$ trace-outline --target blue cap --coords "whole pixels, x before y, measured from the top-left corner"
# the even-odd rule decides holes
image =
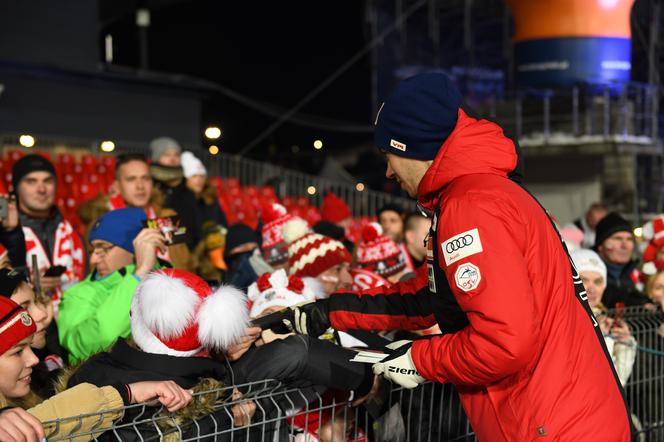
[[[448,76],[441,73],[425,73],[408,78],[400,83],[393,94],[384,102],[377,115],[374,142],[379,149],[399,156],[422,160],[433,160],[441,146],[456,126],[459,109],[464,101],[461,94]]]
[[[144,227],[143,223],[147,218],[144,210],[137,208],[123,208],[108,212],[101,216],[93,226],[89,234],[89,241],[98,240],[106,241],[114,245],[122,248],[134,255],[133,241],[139,233]]]

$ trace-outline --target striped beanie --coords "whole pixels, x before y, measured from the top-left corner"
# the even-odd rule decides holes
[[[283,240],[283,228],[286,223],[298,217],[287,213],[287,209],[282,205],[277,203],[273,203],[264,206],[261,212],[261,220],[263,224],[262,231],[262,241],[261,248],[263,253],[263,257],[268,264],[272,265],[284,263],[288,261],[288,246]]]
[[[362,230],[361,235],[361,240],[357,248],[357,263],[359,267],[372,271],[383,277],[388,277],[398,273],[405,268],[406,262],[398,245],[390,238],[383,234],[383,230],[379,223],[372,222],[365,225]]]
[[[341,263],[348,263],[352,261],[350,254],[341,242],[325,236],[311,232],[304,220],[296,219],[285,224],[283,235],[284,240],[289,246],[288,250],[289,258],[289,274],[301,277],[316,277],[325,271]]]
[[[8,350],[21,341],[36,332],[36,325],[25,309],[24,309],[9,298],[0,296],[0,355],[4,354]]]

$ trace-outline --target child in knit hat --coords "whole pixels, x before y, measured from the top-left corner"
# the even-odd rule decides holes
[[[222,286],[214,290],[198,276],[180,269],[162,269],[149,274],[135,290],[129,314],[132,340],[119,339],[109,351],[92,356],[79,367],[66,382],[70,387],[87,381],[96,385],[109,385],[126,379],[139,380],[169,379],[182,388],[194,391],[214,391],[214,393],[197,395],[191,406],[175,417],[176,423],[201,419],[181,436],[208,435],[213,434],[217,425],[228,429],[232,424],[226,411],[236,412],[235,408],[213,407],[217,401],[225,400],[223,387],[236,383],[242,383],[241,373],[229,370],[228,364],[211,357],[223,352],[240,339],[248,323],[247,298],[241,291],[231,286]],[[141,436],[146,439],[159,434],[154,425],[148,424],[140,427]],[[142,410],[133,410],[124,417],[123,422],[132,422]],[[135,435],[134,428],[127,428],[118,435],[121,440]],[[251,415],[255,408],[251,403],[237,405]],[[234,420],[234,425],[241,425],[243,417],[241,412],[239,418]],[[212,411],[216,420],[204,419]]]
[[[273,203],[263,207],[261,212],[262,230],[262,242],[261,247],[265,261],[275,270],[288,267],[288,246],[283,239],[283,228],[286,223],[290,221],[298,218],[288,213],[286,208],[282,205],[277,203]]]
[[[380,277],[385,279],[392,284],[397,283],[406,272],[406,260],[400,247],[388,236],[383,234],[383,230],[380,224],[373,222],[365,225],[362,230],[361,235],[361,239],[358,245],[356,253],[356,259],[357,267],[376,274]]]
[[[317,401],[315,407],[325,407],[326,413],[305,413],[306,407],[296,412],[294,417],[289,420],[296,434],[295,440],[325,440],[324,435],[333,435],[334,440],[346,441],[343,431],[353,419],[346,420],[343,415],[343,406],[334,407],[332,400],[342,405],[348,401],[348,393],[340,390],[354,390],[360,397],[365,395],[373,380],[372,374],[365,366],[350,361],[355,355],[354,351],[340,347],[327,340],[292,334],[276,334],[269,330],[264,330],[255,347],[235,365],[259,367],[245,371],[253,372],[254,377],[273,377],[280,380],[308,381],[330,387],[322,396],[322,404]],[[252,303],[250,314],[251,318],[259,318],[299,303],[312,301],[325,295],[321,285],[315,278],[289,275],[282,269],[261,275],[257,281],[249,287],[248,295]],[[264,365],[258,362],[271,360],[271,365],[267,370]],[[340,379],[346,379],[345,383],[340,383]],[[333,371],[324,367],[334,367]],[[359,428],[359,434],[363,434]]]
[[[350,254],[341,242],[322,235],[311,232],[304,220],[296,219],[284,224],[283,239],[288,244],[289,266],[289,274],[304,277],[313,277],[319,280],[325,292],[329,295],[341,289],[349,289],[352,284],[352,278],[349,272],[350,264],[352,260]]]

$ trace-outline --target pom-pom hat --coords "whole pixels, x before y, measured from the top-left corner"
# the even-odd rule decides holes
[[[288,213],[286,208],[283,205],[276,203],[263,206],[261,214],[261,219],[263,226],[261,231],[262,237],[262,242],[261,247],[264,258],[268,264],[281,264],[288,261],[288,246],[283,240],[283,229],[285,224],[294,219],[298,218]]]
[[[337,223],[351,217],[351,212],[347,204],[341,199],[331,192],[328,192],[324,198],[321,208],[321,219],[333,223]]]
[[[231,286],[222,286],[214,292],[206,282],[194,274],[178,269],[163,269],[151,273],[139,285],[133,297],[130,314],[132,335],[135,342],[144,352],[184,357],[192,356],[206,349],[226,349],[241,338],[248,323],[247,299],[243,292]]]
[[[322,235],[311,232],[304,220],[298,219],[286,223],[284,227],[283,239],[289,246],[289,273],[302,277],[307,276],[316,277],[325,271],[339,264],[352,262],[350,254],[341,242]]]
[[[257,281],[248,287],[248,296],[252,304],[250,312],[250,317],[254,318],[259,316],[262,312],[272,307],[289,307],[307,301],[311,301],[324,296],[324,292],[320,284],[316,279],[308,277],[302,278],[294,275],[288,276],[285,270],[281,269],[271,273],[265,273],[259,277]]]
[[[383,277],[388,277],[398,273],[405,268],[406,262],[398,245],[390,238],[384,235],[382,227],[378,223],[372,222],[364,226],[361,233],[362,237],[357,249],[357,263],[359,267],[369,270]]]

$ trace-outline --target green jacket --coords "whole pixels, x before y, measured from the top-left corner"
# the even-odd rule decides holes
[[[59,315],[57,321],[60,344],[69,351],[69,363],[73,364],[85,359],[94,354],[107,349],[120,337],[125,338],[131,334],[130,319],[129,313],[134,292],[139,283],[139,279],[134,275],[135,265],[131,264],[99,280],[94,279],[95,272],[88,275],[85,280],[71,287],[64,292],[59,307]]]

